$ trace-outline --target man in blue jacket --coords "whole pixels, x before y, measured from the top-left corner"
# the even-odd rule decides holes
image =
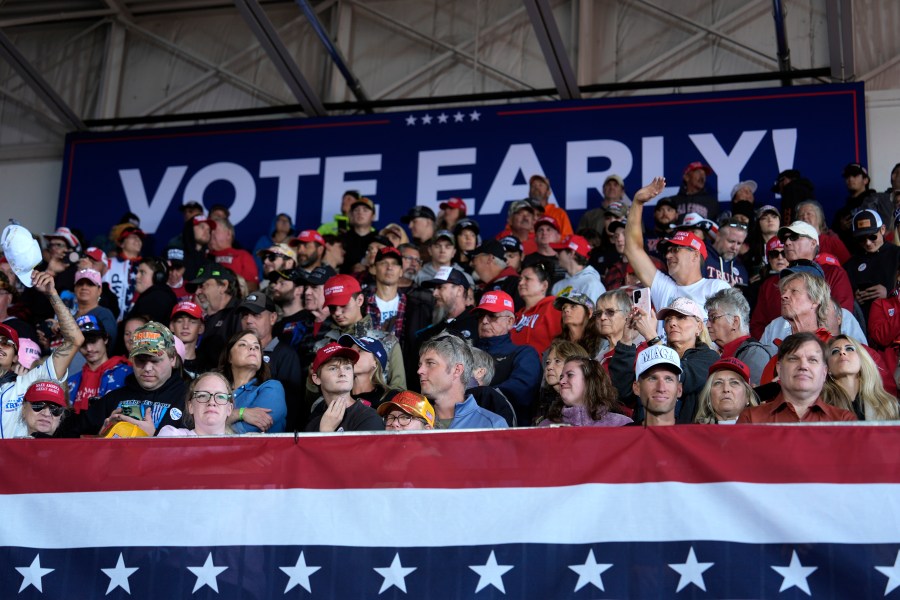
[[[495,373],[489,385],[501,391],[512,403],[515,410],[518,423],[527,426],[531,424],[534,400],[537,398],[542,375],[541,359],[536,350],[529,345],[518,345],[512,341],[509,333],[515,322],[513,299],[503,291],[489,291],[484,293],[475,311],[478,317],[479,337],[475,345],[492,356],[495,362]]]
[[[508,428],[507,423],[502,417],[479,406],[471,394],[467,396],[465,392],[471,381],[474,361],[471,348],[466,341],[452,334],[444,333],[430,339],[423,344],[420,350],[418,374],[422,392],[434,404],[436,415],[433,428],[441,429]]]

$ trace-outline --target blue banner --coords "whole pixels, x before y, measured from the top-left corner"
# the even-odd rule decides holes
[[[164,242],[181,230],[180,205],[188,201],[229,206],[240,242],[251,247],[279,212],[290,214],[301,229],[312,228],[334,217],[346,189],[355,189],[376,201],[379,225],[395,222],[415,203],[434,207],[451,196],[463,197],[488,234],[502,229],[508,203],[528,196],[528,176],[539,172],[550,178],[554,202],[568,210],[574,224],[584,210],[597,206],[605,177],[613,172],[624,177],[629,195],[657,174],[667,175],[668,195],[676,193],[685,165],[699,159],[714,168],[707,185],[727,202],[732,186],[745,178],[758,181],[757,204],[777,202],[769,188],[779,171],[795,167],[816,184],[817,197],[831,214],[847,196],[840,170],[849,162],[867,163],[863,84],[847,84],[698,94],[450,108],[380,114],[109,133],[78,133],[67,136],[57,224],[81,229],[89,237],[107,232],[127,210],[139,215],[144,229]]]

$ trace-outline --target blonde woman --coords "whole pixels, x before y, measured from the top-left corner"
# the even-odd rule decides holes
[[[878,369],[867,350],[852,337],[842,334],[831,339],[827,344],[826,359],[828,366],[828,375],[822,393],[824,402],[854,412],[859,420],[900,420],[900,410],[897,399],[885,391]]]
[[[734,424],[745,408],[759,405],[759,398],[750,384],[750,369],[745,363],[733,357],[727,357],[719,360],[710,367],[707,381],[699,395],[697,415],[694,422],[701,424]]]
[[[157,437],[186,437],[220,435],[231,434],[232,430],[227,425],[227,421],[234,409],[234,397],[231,385],[223,374],[216,372],[207,372],[202,374],[191,383],[185,403],[186,411],[182,418],[185,428],[179,428],[169,425],[164,426],[160,431]]]

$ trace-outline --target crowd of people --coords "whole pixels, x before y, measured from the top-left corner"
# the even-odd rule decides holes
[[[549,178],[533,174],[528,198],[510,202],[504,230],[487,232],[460,197],[443,201],[437,214],[428,206],[413,206],[399,223],[375,224],[375,203],[354,191],[344,193],[340,213],[316,229],[299,229],[286,214],[277,215],[251,252],[239,246],[227,207],[184,203],[182,233],[165,243],[142,232],[138,216],[128,213],[109,232],[90,241],[65,227],[37,236],[14,224],[4,231],[0,264],[0,437],[195,436],[258,433],[529,427],[769,423],[900,419],[897,390],[900,358],[900,163],[892,170],[890,190],[874,191],[864,166],[849,163],[842,172],[848,194],[829,225],[812,183],[794,169],[779,173],[768,192],[749,179],[733,187],[729,204],[707,187],[708,165],[695,161],[684,168],[679,194],[661,198],[666,181],[660,176],[628,196],[621,176],[607,176],[600,205],[582,214],[575,227],[566,210],[553,203]]]

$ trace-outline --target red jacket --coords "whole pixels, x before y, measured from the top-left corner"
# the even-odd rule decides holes
[[[512,341],[518,345],[530,345],[542,356],[544,352],[549,346],[553,339],[561,333],[561,312],[553,306],[555,296],[547,296],[541,300],[531,309],[524,308],[516,313],[516,324],[510,332]]]

